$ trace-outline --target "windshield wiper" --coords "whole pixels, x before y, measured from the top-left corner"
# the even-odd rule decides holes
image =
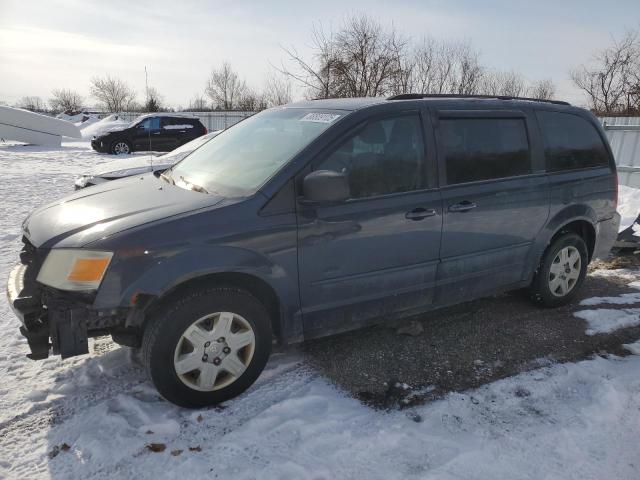
[[[199,185],[197,185],[185,179],[184,176],[180,176],[180,180],[182,181],[186,188],[196,192],[208,194],[209,192],[203,187]]]
[[[164,172],[160,174],[160,177],[168,183],[175,185],[175,182],[170,174],[168,174],[165,172]],[[171,172],[171,170],[168,170],[168,172]]]

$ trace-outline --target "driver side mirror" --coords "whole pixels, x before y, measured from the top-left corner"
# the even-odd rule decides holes
[[[347,175],[346,173],[341,173],[329,170],[319,170],[309,173],[303,180],[303,191],[304,201],[308,203],[336,203],[345,201],[350,198],[350,190]]]

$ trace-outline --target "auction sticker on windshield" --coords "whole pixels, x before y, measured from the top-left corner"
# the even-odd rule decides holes
[[[302,121],[321,123],[331,123],[340,116],[339,114],[321,113],[308,113],[303,117],[299,120]]]

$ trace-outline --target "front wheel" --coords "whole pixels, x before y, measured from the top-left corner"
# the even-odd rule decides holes
[[[563,305],[571,301],[578,291],[586,276],[588,259],[588,251],[584,240],[576,234],[569,233],[561,236],[552,243],[544,254],[539,268],[532,283],[530,291],[533,300],[545,306],[552,307]]]
[[[271,347],[271,326],[268,314],[261,302],[247,292],[233,288],[211,288],[192,291],[172,303],[150,321],[144,332],[142,348],[145,366],[152,381],[161,395],[171,402],[184,407],[195,408],[213,405],[232,398],[243,392],[258,378],[268,359]]]
[[[118,155],[122,155],[131,153],[131,146],[129,142],[125,140],[117,140],[112,143],[110,150],[112,154]]]

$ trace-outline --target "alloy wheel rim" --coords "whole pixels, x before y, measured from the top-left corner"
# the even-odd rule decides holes
[[[125,154],[129,153],[129,146],[124,142],[119,142],[115,144],[114,150],[116,154]]]
[[[177,375],[184,384],[190,388],[200,391],[215,391],[226,387],[233,383],[245,372],[252,360],[255,350],[255,334],[249,322],[240,315],[230,312],[218,312],[199,318],[185,330],[178,341],[174,354],[174,368]]]
[[[552,294],[557,297],[563,297],[573,290],[579,278],[581,270],[581,257],[579,251],[574,246],[566,246],[559,251],[551,264],[549,275],[549,288]]]

